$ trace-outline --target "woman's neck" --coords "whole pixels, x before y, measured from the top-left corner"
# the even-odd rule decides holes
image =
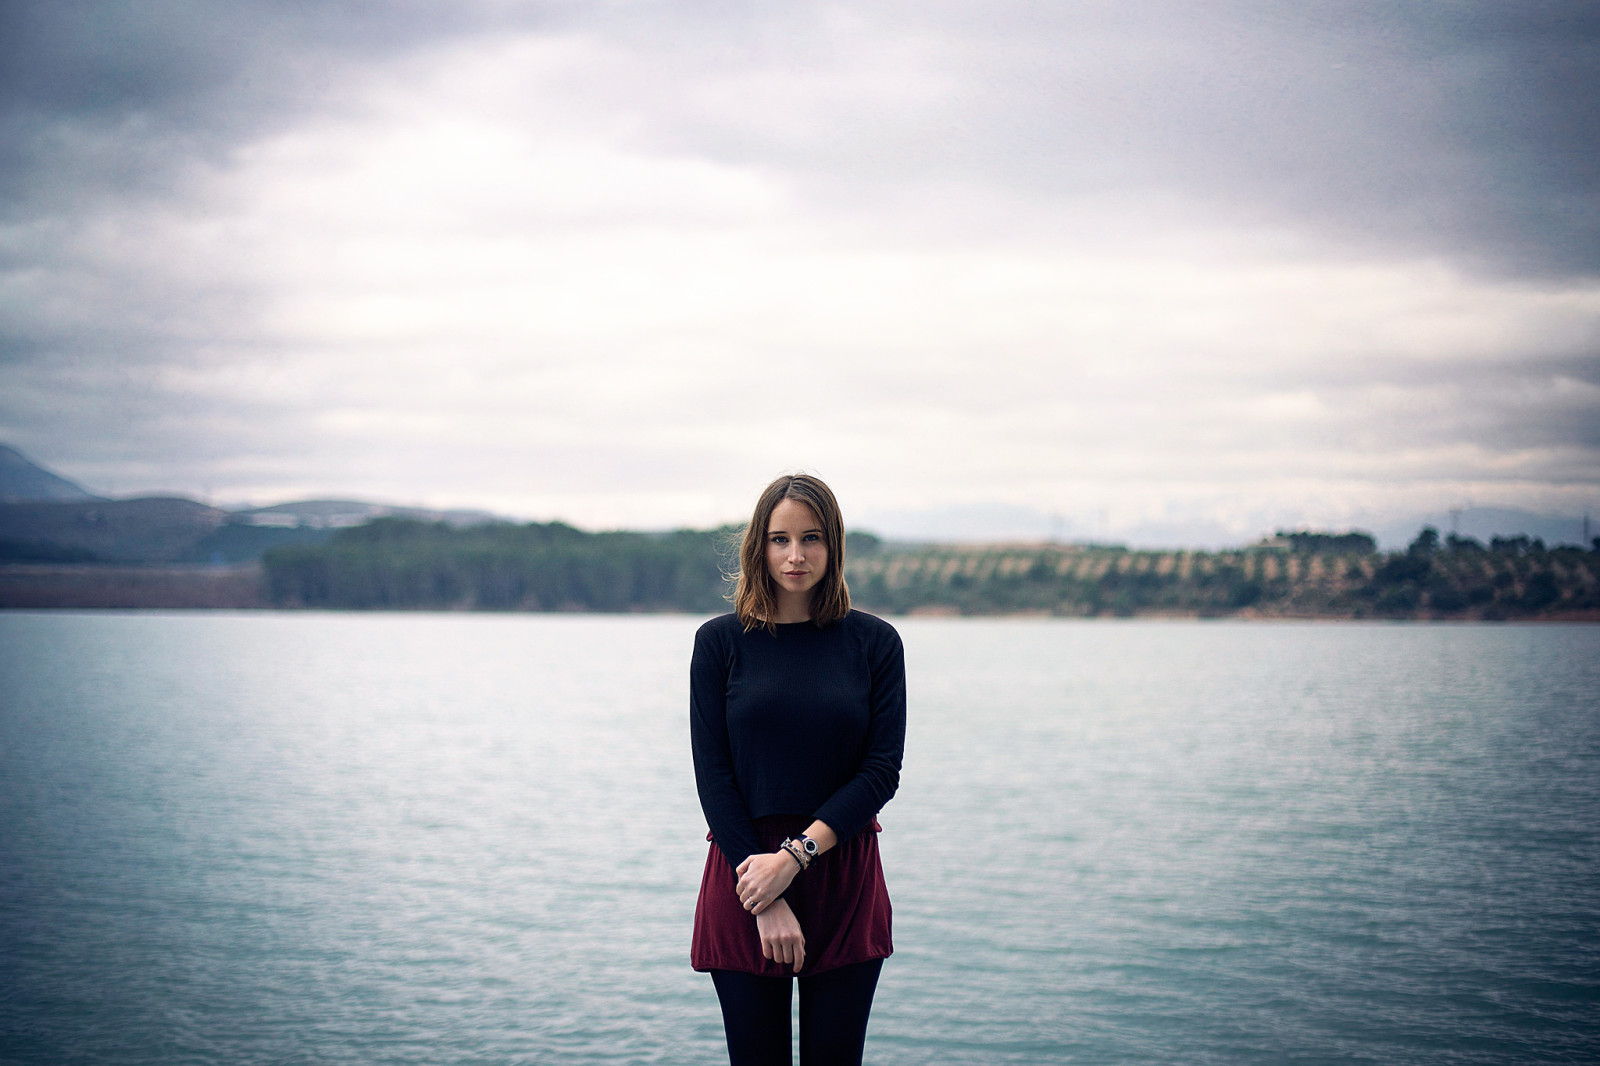
[[[780,591],[776,594],[774,616],[771,620],[777,624],[789,624],[809,621],[811,617],[811,605],[812,593],[808,591],[804,593],[787,595]]]

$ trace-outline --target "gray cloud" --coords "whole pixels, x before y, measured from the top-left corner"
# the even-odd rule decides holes
[[[8,3],[0,13],[0,432],[105,489],[166,468],[179,483],[234,485],[240,493],[448,491],[490,505],[495,483],[521,476],[552,509],[583,496],[760,480],[795,438],[838,469],[869,454],[930,486],[952,471],[1017,501],[1150,483],[1175,496],[1208,479],[1241,497],[1280,473],[1372,484],[1594,484],[1600,445],[1594,282],[1600,271],[1600,4],[1262,3],[494,4],[327,5],[264,3]],[[401,210],[360,219],[358,235],[321,238],[373,171],[334,157],[343,131],[402,140],[414,131],[383,109],[413,77],[460,78],[507,39],[552,43],[529,80],[475,87],[449,106],[531,146],[504,201],[478,218],[448,214],[435,234],[396,233],[436,187],[403,186]],[[846,394],[759,442],[759,419],[730,413],[736,384],[806,362]],[[1330,315],[1304,271],[1283,289],[1313,322],[1273,308],[1280,291],[1257,277],[1275,263],[1324,268],[1353,300],[1346,320]],[[585,251],[581,296],[603,310],[588,337],[560,324],[563,300],[534,291],[579,269],[540,248]],[[1480,343],[1456,325],[1480,297],[1505,340]],[[1359,269],[1390,265],[1410,304],[1386,305]],[[552,157],[572,144],[604,147],[555,186]],[[657,164],[683,166],[694,195],[658,197]],[[458,306],[407,330],[394,325],[435,298]],[[409,247],[420,282],[383,271]],[[623,204],[582,184],[598,175],[634,198]],[[314,142],[305,158],[270,153],[299,135]],[[495,299],[452,274],[453,253]],[[1252,234],[1228,248],[1206,244],[1217,232]],[[720,285],[739,292],[722,305],[703,295]],[[1211,293],[1212,271],[1239,288]]]
[[[980,182],[992,194],[1037,198],[1158,190],[1193,198],[1219,218],[1320,229],[1355,249],[1440,257],[1477,271],[1547,277],[1600,274],[1600,4],[1184,3],[1152,4],[901,4],[851,8],[851,18],[818,19],[819,7],[786,5],[763,26],[700,34],[694,23],[607,26],[603,31],[640,49],[661,111],[649,134],[732,160],[760,159],[812,179],[816,193],[850,200],[903,198],[907,184],[945,180]],[[904,91],[803,100],[784,94],[782,79],[850,82],[863,68],[906,80]],[[745,121],[728,121],[738,111],[684,107],[679,93],[708,92],[762,103]]]
[[[0,196],[11,219],[72,210],[86,196],[182,195],[181,183],[190,167],[218,162],[231,146],[328,102],[324,95],[342,67],[462,26],[441,5],[425,21],[417,5],[393,4],[393,18],[385,10],[267,0],[243,4],[66,1],[7,3],[0,11]]]
[[[634,84],[609,87],[654,112],[639,136],[812,174],[818,195],[899,197],[906,181],[969,178],[1032,197],[1157,187],[1200,198],[1221,216],[1321,226],[1359,247],[1381,246],[1499,272],[1594,276],[1600,264],[1600,3],[1193,3],[777,5],[773,7],[453,4],[317,5],[260,0],[251,4],[38,2],[4,5],[0,57],[0,200],[11,219],[66,209],[83,194],[180,194],[187,168],[307,111],[339,106],[331,94],[347,69],[450,40],[532,29],[591,35],[635,54]],[[748,87],[750,79],[857,77],[876,60],[929,79],[933,95],[834,97],[809,124],[780,112],[733,124],[717,106],[685,106],[685,96]]]

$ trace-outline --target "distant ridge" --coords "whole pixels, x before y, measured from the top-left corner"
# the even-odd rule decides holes
[[[9,503],[57,501],[62,502],[87,502],[105,499],[86,491],[80,486],[35,464],[18,451],[8,446],[0,445],[0,502]]]
[[[136,565],[251,564],[272,548],[318,544],[340,529],[359,526],[378,518],[399,518],[460,528],[508,521],[487,512],[471,510],[436,510],[351,500],[307,500],[229,511],[184,498],[152,497],[113,499],[97,496],[31,462],[15,449],[0,445],[0,565],[58,564]]]
[[[168,497],[163,504],[99,496],[35,463],[10,446],[0,445],[0,563],[68,561],[241,563],[255,561],[272,547],[319,542],[335,531],[358,526],[377,518],[408,519],[462,529],[484,524],[523,524],[518,520],[480,510],[441,510],[349,499],[307,499],[260,507],[230,505],[219,509],[187,500],[194,510],[186,511]],[[857,516],[857,531],[869,530],[897,548],[939,545],[972,547],[1037,544],[1093,546],[1119,544],[1134,550],[1232,551],[1254,542],[1265,530],[1251,534],[1205,521],[1163,520],[1093,531],[1105,521],[1014,505],[983,502],[914,510],[868,510]],[[1533,537],[1551,547],[1571,544],[1588,550],[1600,526],[1585,515],[1543,514],[1505,507],[1464,507],[1366,527],[1375,535],[1379,550],[1405,549],[1425,526],[1489,543],[1495,538]],[[110,504],[112,512],[43,512],[32,509],[44,505],[85,507]]]
[[[1193,518],[1166,518],[1111,525],[1080,510],[1072,513],[993,502],[948,505],[921,509],[876,509],[869,507],[852,515],[853,523],[889,541],[907,544],[990,545],[1008,543],[1119,543],[1136,550],[1227,550],[1252,543],[1273,528],[1285,528],[1282,520],[1255,530]],[[1374,534],[1381,550],[1403,549],[1428,525],[1443,535],[1453,531],[1488,543],[1493,537],[1535,536],[1549,545],[1570,544],[1588,549],[1589,539],[1600,532],[1600,513],[1590,524],[1587,536],[1583,514],[1540,513],[1506,507],[1464,506],[1459,509],[1417,514],[1381,523],[1370,517],[1352,516],[1319,528],[1358,528]]]
[[[266,527],[330,529],[345,528],[362,524],[378,517],[395,517],[431,522],[442,522],[455,527],[464,527],[508,520],[485,511],[473,510],[435,510],[353,500],[317,499],[291,502],[263,507],[233,510],[231,521],[245,525]]]
[[[209,562],[214,550],[208,541],[222,531],[228,513],[187,499],[151,497],[127,500],[69,500],[0,503],[0,563],[48,562],[155,563]],[[214,561],[246,561],[223,557]]]
[[[1410,521],[1381,526],[1375,531],[1381,547],[1400,548],[1409,543],[1424,525],[1433,526],[1441,535],[1454,532],[1461,536],[1472,537],[1486,543],[1496,537],[1510,538],[1520,535],[1536,537],[1550,545],[1575,545],[1586,549],[1592,546],[1587,538],[1600,532],[1600,527],[1589,523],[1587,535],[1585,518],[1575,515],[1540,514],[1518,509],[1483,506],[1464,508],[1421,516]]]

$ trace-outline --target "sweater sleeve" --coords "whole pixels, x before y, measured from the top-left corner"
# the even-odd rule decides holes
[[[690,671],[690,735],[697,789],[703,812],[715,842],[733,868],[761,848],[746,801],[735,780],[726,716],[726,696],[730,651],[723,636],[709,623],[697,631]]]
[[[903,754],[906,725],[906,695],[903,645],[897,633],[886,623],[879,623],[883,628],[875,637],[870,650],[871,676],[869,722],[862,761],[854,776],[830,796],[815,813],[815,817],[833,829],[841,842],[852,837],[866,827],[897,790]]]

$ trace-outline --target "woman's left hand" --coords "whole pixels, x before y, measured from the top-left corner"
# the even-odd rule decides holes
[[[773,853],[749,855],[735,870],[739,876],[736,891],[745,909],[754,915],[759,915],[784,892],[800,869],[795,859],[784,851]]]

